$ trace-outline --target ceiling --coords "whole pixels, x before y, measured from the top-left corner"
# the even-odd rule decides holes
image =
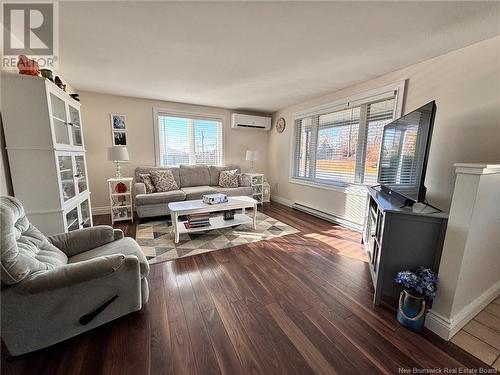
[[[67,81],[79,90],[238,109],[272,112],[313,97],[352,85],[500,34],[500,2],[494,2],[220,2],[60,2],[60,69]]]

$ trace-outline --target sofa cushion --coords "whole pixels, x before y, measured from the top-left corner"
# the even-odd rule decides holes
[[[150,174],[139,174],[139,178],[141,179],[137,182],[141,182],[144,184],[146,191],[148,194],[156,192],[156,189],[152,180]]]
[[[237,169],[233,169],[235,170],[221,171],[220,174],[219,183],[218,185],[224,188],[237,188],[238,186],[239,175],[237,173]]]
[[[135,199],[138,206],[158,204],[166,204],[170,202],[181,201],[186,200],[186,194],[181,190],[171,190],[173,191],[150,193],[152,194],[140,194],[136,195]]]
[[[220,173],[221,171],[232,170],[237,169],[237,174],[241,173],[240,167],[236,165],[229,165],[227,166],[209,166],[210,180],[210,184],[208,185],[214,186],[219,184]]]
[[[174,167],[170,168],[164,167],[142,166],[140,167],[136,167],[135,170],[135,176],[136,182],[141,182],[140,176],[138,175],[143,174],[149,174],[154,170],[169,170],[171,171],[178,186],[180,186],[180,183],[179,168]]]
[[[186,200],[188,200],[201,199],[203,194],[209,194],[218,192],[218,190],[216,187],[204,186],[194,186],[192,187],[182,187],[181,189],[186,195]]]
[[[73,263],[93,259],[100,256],[105,256],[114,254],[133,255],[139,259],[141,277],[146,277],[149,272],[149,265],[141,249],[135,240],[129,237],[127,237],[111,242],[82,253],[73,256],[68,259],[68,263]]]
[[[206,186],[210,185],[210,176],[208,166],[204,165],[181,165],[179,169],[180,179],[181,182],[180,187]]]
[[[0,221],[1,225],[0,232],[1,281],[5,284],[16,284],[35,272],[50,270],[67,263],[68,259],[66,255],[60,250],[50,243],[46,237],[28,221],[21,203],[16,198],[4,196],[0,198]]]
[[[168,170],[154,170],[156,171],[151,171],[150,175],[154,185],[157,192],[164,192],[176,190],[180,189],[175,180],[172,171]]]
[[[253,192],[253,188],[251,187],[246,187],[228,188],[218,187],[219,186],[216,187],[219,193],[225,194],[228,196],[252,196]]]

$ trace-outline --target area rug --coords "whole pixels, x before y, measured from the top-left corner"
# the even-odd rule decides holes
[[[294,228],[259,211],[257,217],[257,229],[253,229],[253,224],[246,224],[203,232],[181,234],[179,243],[175,244],[171,232],[171,224],[170,220],[162,220],[150,221],[137,225],[136,234],[136,238],[150,264],[217,250],[254,242],[261,241],[300,232]]]

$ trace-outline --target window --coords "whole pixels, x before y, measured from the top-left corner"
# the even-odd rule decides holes
[[[181,115],[157,112],[157,129],[155,129],[155,133],[157,140],[157,165],[164,166],[178,166],[181,164],[193,164],[223,165],[222,119],[194,115]]]
[[[403,92],[404,82],[389,90],[386,88],[376,94],[356,100],[348,100],[330,105],[306,111],[295,115],[294,154],[292,173],[292,180],[327,185],[369,184],[373,185],[377,183],[380,150],[383,130],[384,126],[390,122],[399,115],[401,106],[398,101],[398,92]]]

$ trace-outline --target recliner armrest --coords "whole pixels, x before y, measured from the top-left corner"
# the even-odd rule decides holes
[[[138,280],[140,277],[138,258],[132,255],[126,256],[122,254],[114,254],[107,256],[103,256],[88,260],[61,266],[48,271],[36,273],[30,278],[23,281],[15,286],[17,294],[33,294],[45,292],[57,289],[64,288],[78,284],[109,276],[123,269],[128,265],[133,269],[138,271],[136,272]]]
[[[115,234],[114,229],[110,226],[106,226],[97,226],[76,230],[70,232],[53,235],[48,237],[48,240],[55,246],[62,251],[69,257],[73,256],[100,246],[115,240]]]
[[[124,234],[122,230],[120,229],[114,229],[113,234],[114,232],[114,240],[124,239],[122,238],[124,238]]]

